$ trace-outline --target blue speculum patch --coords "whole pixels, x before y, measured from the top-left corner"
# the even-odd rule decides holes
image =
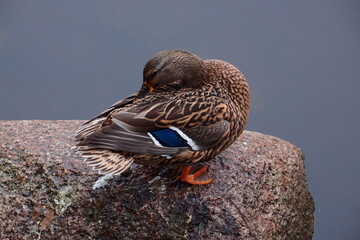
[[[168,128],[166,129],[162,129],[157,131],[151,132],[150,133],[162,146],[169,147],[190,147],[187,143],[187,141],[180,136],[177,132]]]

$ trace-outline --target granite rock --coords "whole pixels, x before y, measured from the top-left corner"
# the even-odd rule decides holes
[[[245,131],[235,143],[210,163],[210,175],[214,180],[212,184],[201,186],[193,186],[175,179],[180,169],[153,167],[134,165],[120,176],[102,178],[85,165],[75,151],[73,136],[76,130],[83,122],[78,120],[58,121],[30,120],[32,121],[0,121],[0,207],[0,239],[200,239],[312,239],[314,223],[314,203],[308,187],[304,169],[304,156],[299,148],[281,139],[255,132]]]

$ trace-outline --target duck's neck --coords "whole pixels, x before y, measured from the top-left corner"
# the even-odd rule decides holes
[[[248,98],[250,94],[247,82],[244,76],[236,67],[229,63],[221,60],[216,60],[212,59],[210,60],[205,60],[204,62],[208,72],[208,76],[207,81],[210,81],[210,85],[211,84],[217,83],[221,88],[227,92],[229,97],[235,102],[236,102],[240,105],[249,104]],[[241,107],[246,107],[245,105]]]

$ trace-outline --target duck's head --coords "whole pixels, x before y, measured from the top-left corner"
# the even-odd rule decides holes
[[[143,71],[143,84],[138,97],[142,97],[152,92],[158,88],[175,82],[179,83],[182,88],[195,88],[201,85],[206,78],[206,69],[202,60],[197,56],[189,52],[181,50],[166,50],[158,53],[149,60],[146,64]]]

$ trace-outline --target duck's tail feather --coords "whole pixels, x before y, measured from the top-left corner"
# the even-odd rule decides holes
[[[77,131],[75,137],[76,141],[80,141],[85,139],[88,136],[94,133],[103,123],[106,119],[106,117],[102,117],[104,118],[100,118],[89,121],[83,124]]]
[[[130,166],[134,159],[130,157],[125,157],[118,153],[105,149],[88,149],[79,147],[79,154],[83,157],[85,162],[90,166],[92,166],[94,170],[96,170],[101,174],[109,174],[116,175],[120,174],[124,171]]]

